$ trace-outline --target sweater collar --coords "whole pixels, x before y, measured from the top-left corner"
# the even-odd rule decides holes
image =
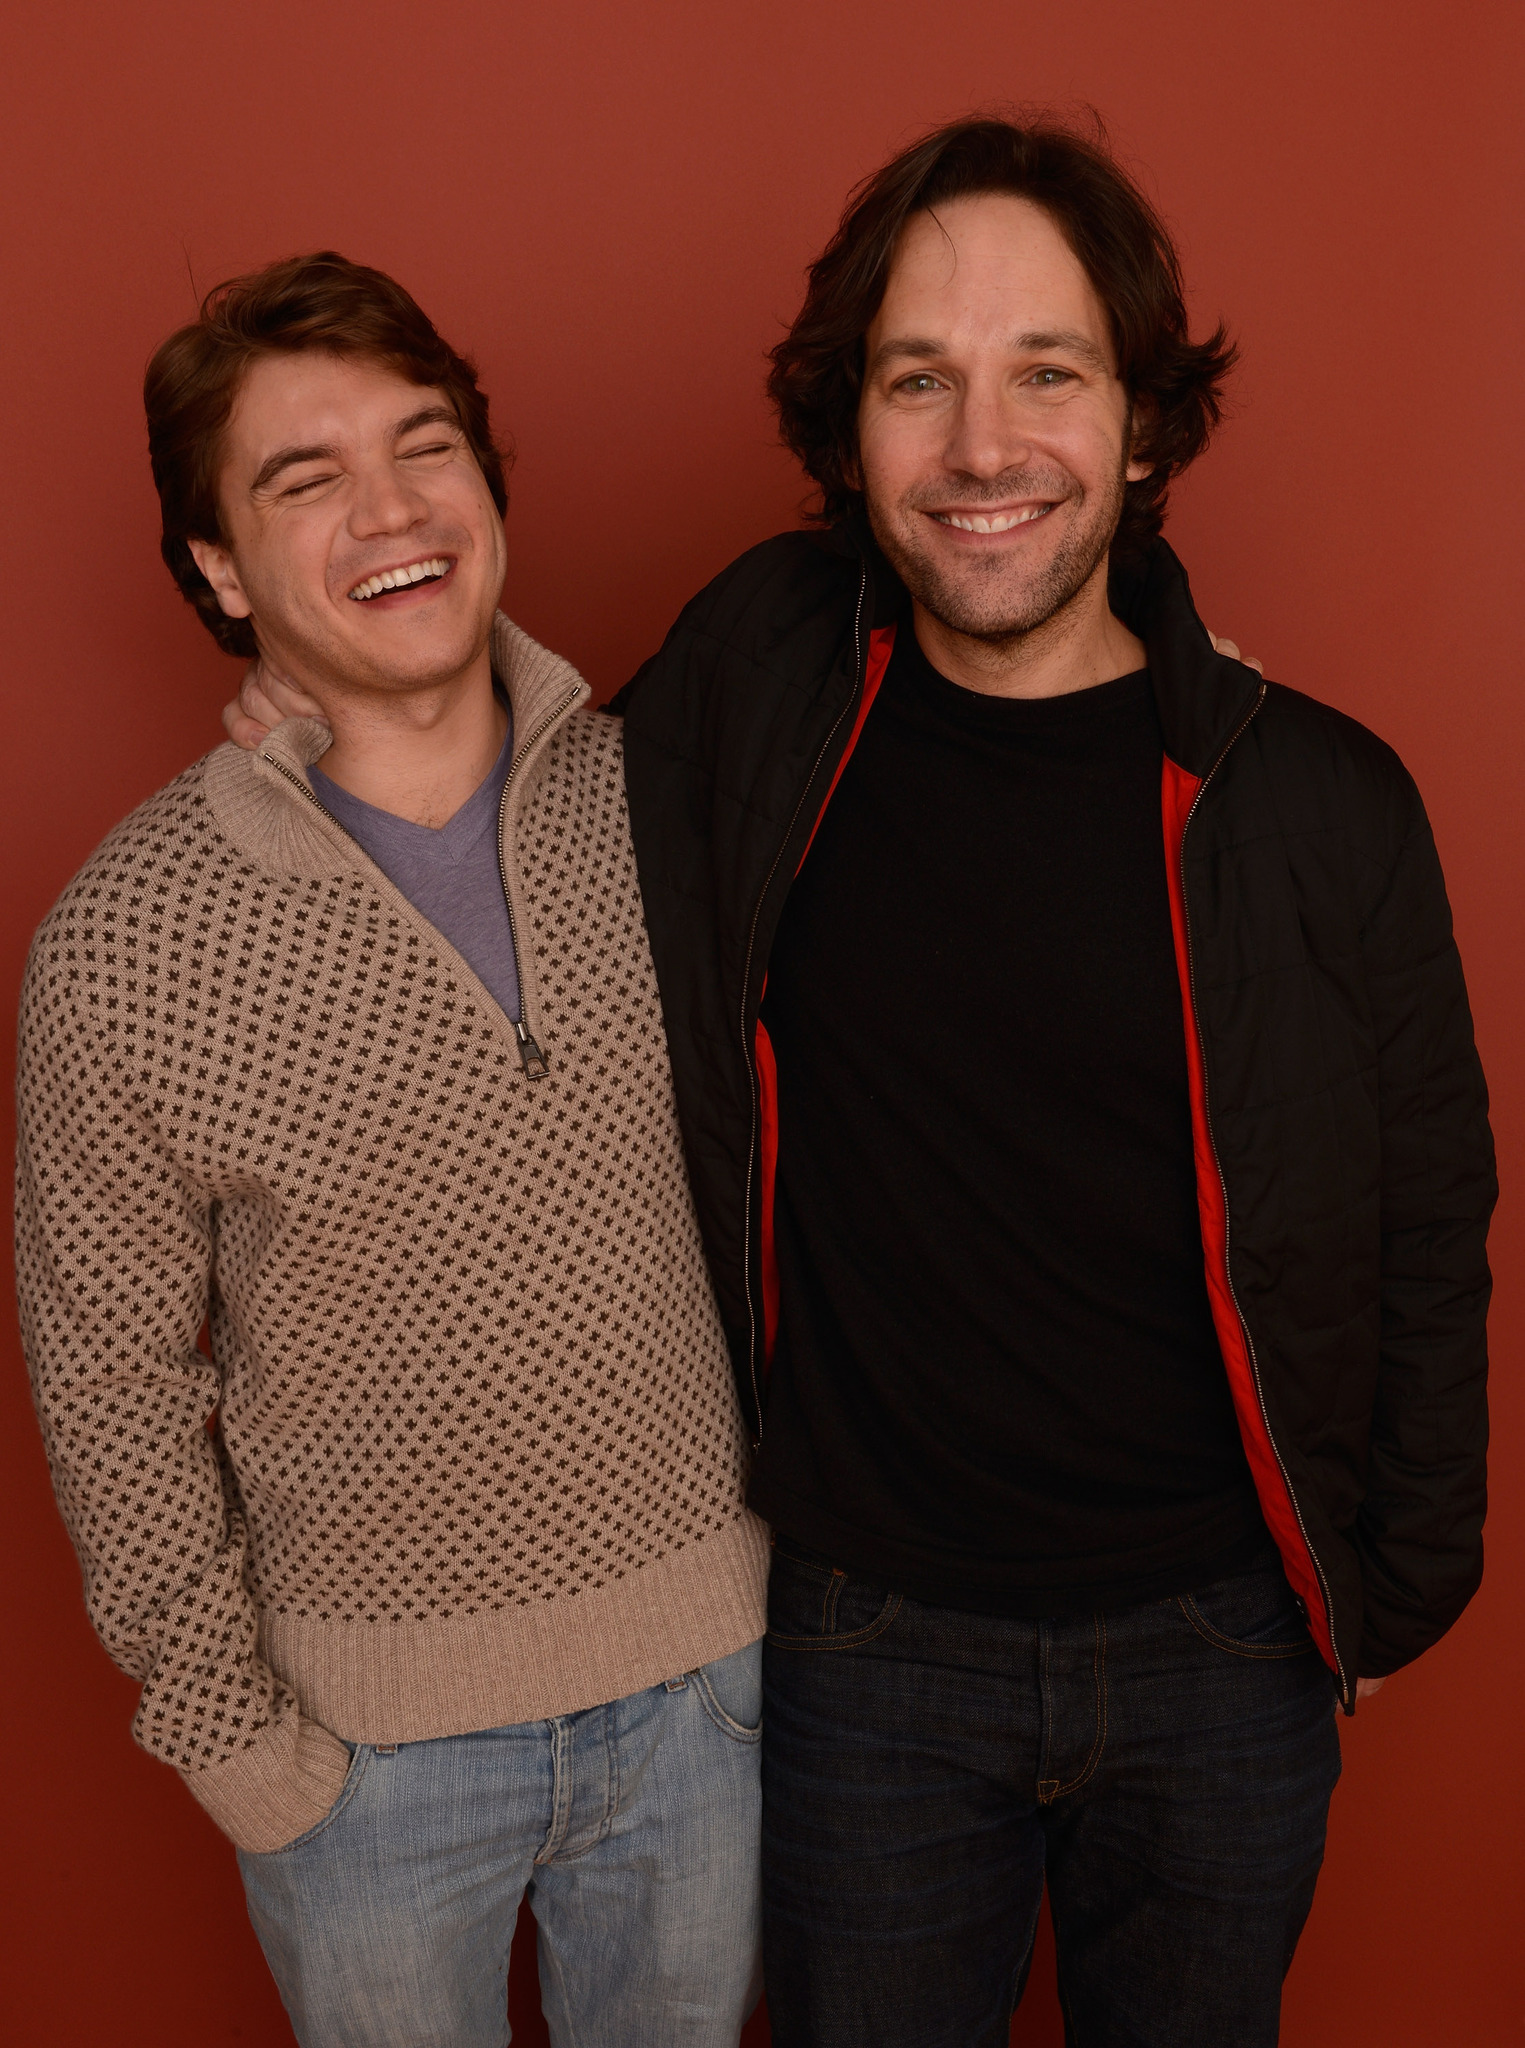
[[[354,843],[320,805],[307,772],[332,744],[328,726],[315,719],[288,719],[272,730],[253,753],[226,744],[208,757],[204,770],[205,793],[227,835],[275,871],[325,876],[353,866]],[[551,732],[592,693],[572,665],[534,641],[500,612],[491,627],[492,668],[508,694],[514,721],[516,802],[521,799]]]
[[[592,691],[570,664],[539,644],[500,611],[493,619],[490,642],[492,670],[508,695],[514,722],[516,760],[533,741],[533,735],[549,714],[551,718],[588,700]],[[332,743],[331,731],[322,720],[292,717],[273,729],[255,752],[255,762],[299,775],[306,782],[308,769],[318,762]]]

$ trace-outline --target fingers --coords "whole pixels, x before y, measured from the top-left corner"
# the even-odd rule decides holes
[[[236,699],[224,707],[221,717],[225,732],[236,745],[254,751],[273,728],[291,717],[314,718],[327,723],[321,706],[261,660],[256,660],[245,670]]]
[[[256,660],[246,671],[239,690],[239,701],[246,717],[272,728],[287,718],[315,718],[326,723],[322,706],[262,660]]]
[[[280,714],[265,692],[261,665],[257,660],[247,668],[238,690],[238,704],[247,720],[261,722],[269,729],[281,722]]]
[[[320,704],[294,684],[265,667],[262,672],[262,690],[264,698],[276,709],[280,717],[314,719],[326,724],[328,719]]]
[[[1230,659],[1240,662],[1263,676],[1264,670],[1262,663],[1256,658],[1242,656],[1238,645],[1232,639],[1209,634],[1216,652]]]
[[[222,723],[228,738],[236,745],[246,750],[255,750],[274,726],[280,722],[281,715],[264,695],[261,686],[261,664],[257,659],[248,666],[241,681],[237,697],[222,709]]]
[[[256,750],[268,733],[269,728],[249,718],[243,714],[239,701],[235,699],[223,707],[221,721],[228,738],[236,745],[246,750]]]
[[[1385,1677],[1358,1677],[1356,1687],[1356,1697],[1358,1701],[1375,1696],[1386,1682]]]

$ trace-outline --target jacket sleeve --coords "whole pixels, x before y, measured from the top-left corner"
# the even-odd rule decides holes
[[[24,1347],[58,1503],[81,1563],[89,1617],[114,1662],[143,1685],[133,1733],[145,1749],[177,1769],[202,1806],[241,1848],[279,1848],[322,1818],[339,1793],[351,1758],[343,1742],[299,1714],[295,1700],[257,1655],[255,1613],[243,1579],[245,1528],[220,1445],[209,1426],[221,1391],[215,1366],[198,1348],[215,1248],[215,1202],[167,1153],[139,1099],[112,1026],[125,994],[93,965],[91,937],[68,918],[67,899],[38,936],[24,987],[18,1070],[17,1270]]]
[[[1423,1652],[1456,1620],[1480,1582],[1485,1494],[1488,1268],[1484,1246],[1497,1190],[1486,1093],[1440,865],[1418,792],[1404,776],[1398,821],[1401,848],[1365,925],[1363,940],[1376,1034],[1382,1173],[1381,1347],[1366,1491],[1355,1533],[1363,1573],[1364,1623],[1359,1668],[1362,1675],[1383,1676]]]

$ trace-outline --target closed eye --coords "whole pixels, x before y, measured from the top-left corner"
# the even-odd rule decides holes
[[[324,484],[335,481],[335,473],[311,476],[284,488],[279,495],[284,498],[297,498],[307,494]]]

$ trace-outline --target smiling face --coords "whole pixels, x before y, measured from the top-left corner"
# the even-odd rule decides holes
[[[1016,196],[989,193],[913,216],[898,247],[882,305],[866,337],[865,376],[858,417],[860,479],[876,539],[920,605],[951,632],[984,642],[1012,642],[1047,622],[1086,595],[1104,594],[1107,553],[1122,509],[1124,484],[1149,472],[1129,459],[1130,403],[1116,372],[1107,316],[1078,259],[1046,211]]]
[[[275,668],[322,699],[325,688],[395,693],[447,683],[483,660],[505,570],[504,530],[481,471],[443,392],[411,383],[384,364],[311,351],[261,357],[248,370],[224,433],[217,498],[226,545],[193,540],[192,551],[227,614],[252,619],[261,652]]]

